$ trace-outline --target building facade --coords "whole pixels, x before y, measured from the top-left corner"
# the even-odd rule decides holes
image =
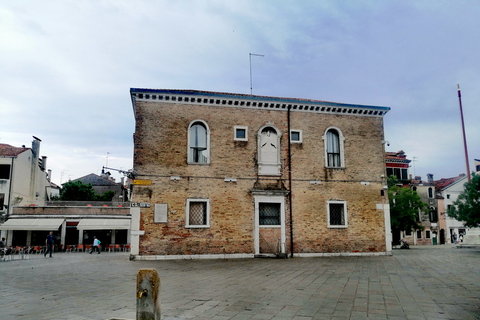
[[[7,246],[22,247],[40,246],[45,244],[45,238],[51,230],[54,234],[56,248],[63,248],[67,245],[80,245],[93,242],[93,236],[100,238],[104,244],[128,244],[130,240],[130,204],[123,201],[124,188],[109,179],[104,179],[96,175],[83,177],[90,183],[96,179],[97,192],[114,191],[118,202],[108,202],[104,203],[92,202],[87,203],[71,202],[49,201],[58,197],[60,188],[50,181],[51,171],[46,169],[46,157],[40,157],[40,139],[34,137],[32,148],[20,147],[15,147],[5,144],[0,144],[0,237],[5,237]]]
[[[41,139],[34,137],[31,148],[25,147],[16,147],[6,144],[0,144],[0,214],[1,216],[0,223],[6,219],[11,214],[13,206],[17,205],[32,204],[43,204],[45,200],[49,200],[51,186],[48,173],[46,169],[46,161],[47,157],[40,157],[40,147]]]
[[[480,228],[468,228],[464,226],[462,222],[448,216],[448,210],[465,190],[464,186],[468,179],[464,173],[456,177],[448,178],[435,181],[436,187],[437,185],[439,197],[443,199],[442,206],[439,206],[440,218],[445,221],[445,233],[446,243],[455,243],[455,237],[458,244],[480,244]],[[479,170],[474,173],[479,175]],[[480,168],[476,166],[476,170]]]
[[[250,257],[266,255],[285,255],[306,256],[336,254],[388,254],[391,250],[391,239],[388,200],[386,191],[383,117],[391,108],[335,103],[322,101],[185,90],[130,89],[136,124],[134,138],[134,170],[135,176],[132,198],[132,241],[132,254],[138,259],[187,256],[208,257]]]

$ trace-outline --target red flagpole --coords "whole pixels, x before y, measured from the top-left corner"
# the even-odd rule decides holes
[[[459,84],[457,84],[458,92],[459,103],[461,119],[462,128],[464,145],[465,156],[467,173],[468,182],[470,183],[471,181],[471,177],[469,165],[468,154],[467,146],[465,129],[464,122],[463,111],[461,99],[461,93]]]

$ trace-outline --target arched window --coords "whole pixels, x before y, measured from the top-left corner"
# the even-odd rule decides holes
[[[262,127],[259,131],[258,138],[258,155],[259,175],[280,175],[280,133],[277,129],[272,126],[266,126]]]
[[[326,167],[333,168],[341,168],[345,167],[344,160],[344,138],[340,130],[336,128],[328,128],[325,133],[323,137],[325,144],[325,163]]]
[[[199,120],[195,120],[190,124],[188,132],[188,163],[196,164],[206,164],[210,163],[209,155],[210,143],[209,135],[210,133],[209,129],[207,125],[204,121]]]

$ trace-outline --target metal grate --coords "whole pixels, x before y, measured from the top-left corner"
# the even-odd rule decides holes
[[[262,225],[280,225],[280,203],[259,203],[259,224]]]
[[[329,206],[330,221],[330,225],[345,225],[344,206],[344,204],[331,203]]]
[[[207,203],[205,202],[190,202],[189,223],[191,225],[206,225],[207,223]]]

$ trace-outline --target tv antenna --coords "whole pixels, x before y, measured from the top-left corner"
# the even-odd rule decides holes
[[[251,65],[252,56],[264,57],[264,55],[252,53],[249,53],[250,67],[250,85],[251,95],[253,94],[252,91],[253,93],[252,84],[252,63]]]

